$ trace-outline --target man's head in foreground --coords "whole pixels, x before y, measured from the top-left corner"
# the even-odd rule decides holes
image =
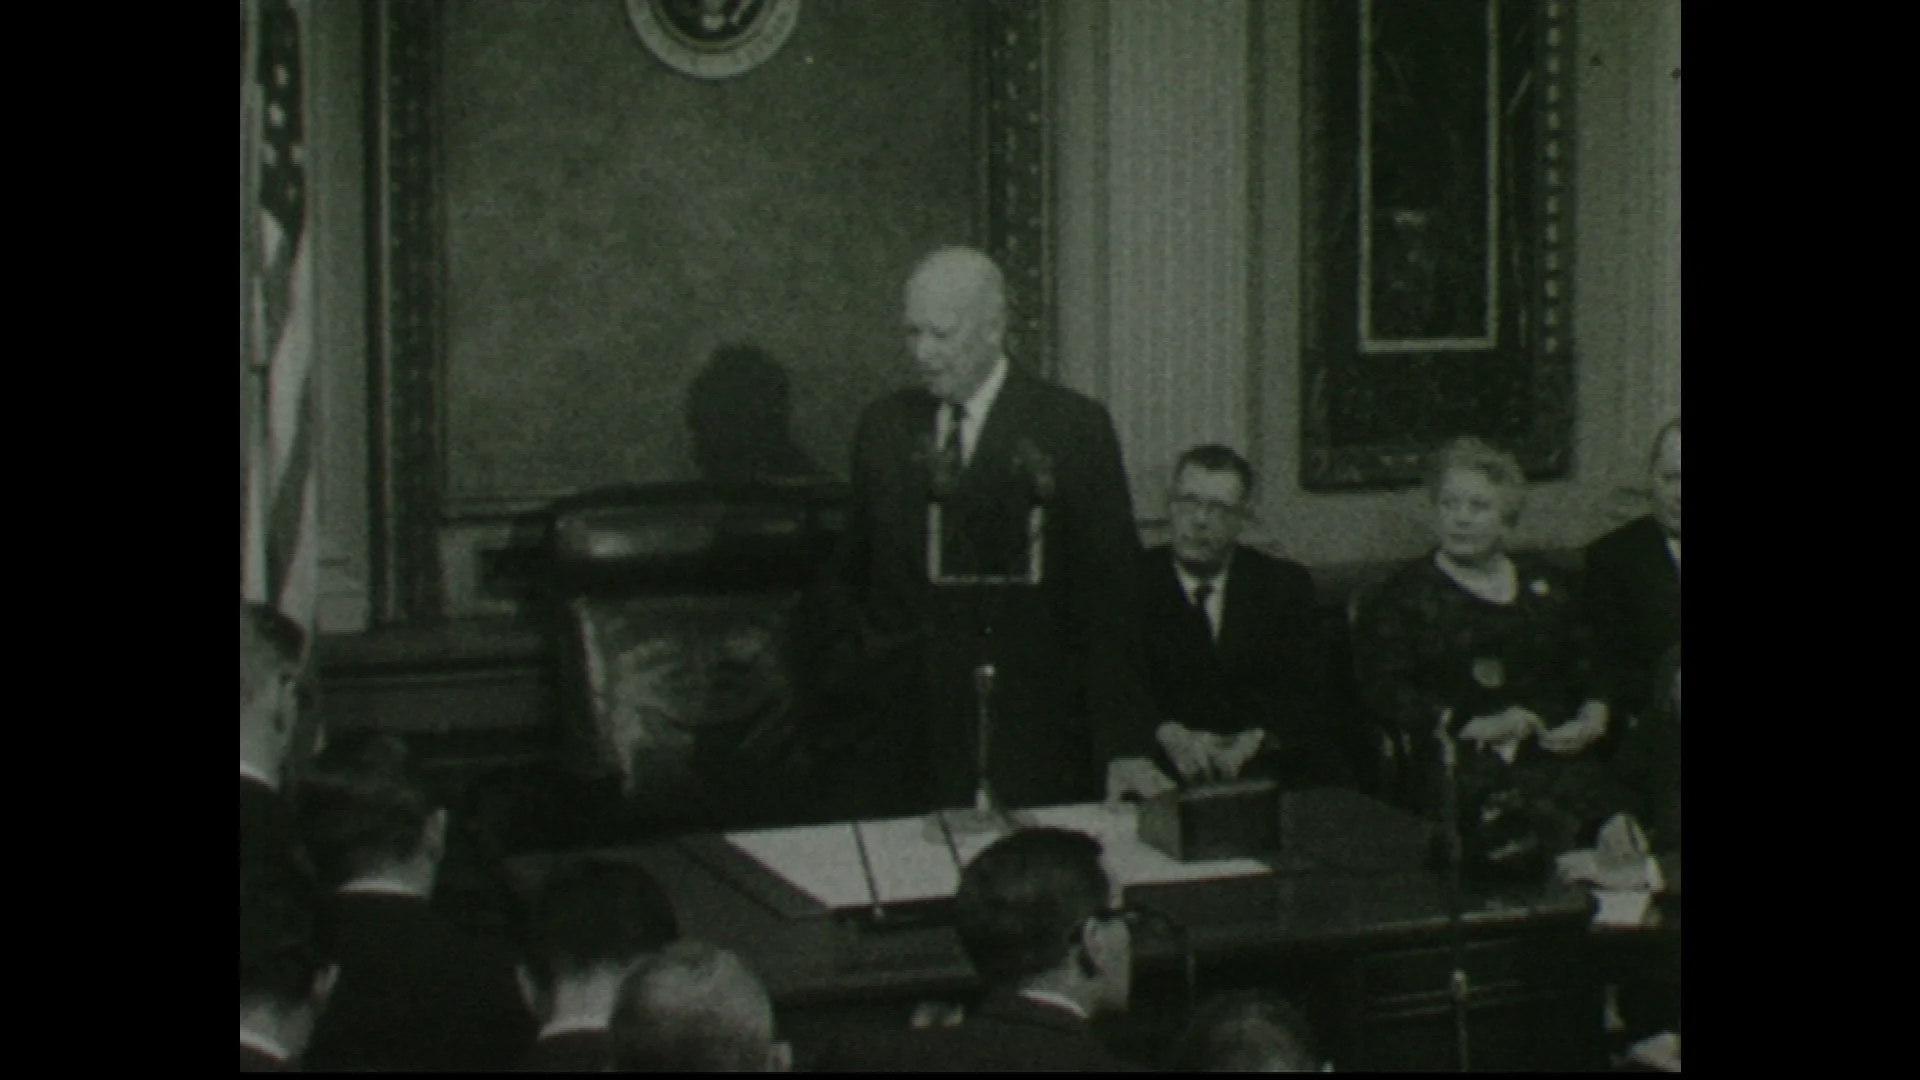
[[[613,1044],[613,1072],[783,1072],[791,1069],[791,1049],[775,1040],[774,1011],[763,984],[735,954],[701,942],[682,940],[641,960],[623,981],[609,1026]]]
[[[1175,1053],[1174,1070],[1192,1072],[1307,1072],[1328,1070],[1321,1060],[1305,1017],[1290,1003],[1260,991],[1244,990],[1223,995],[1203,1004],[1194,1015]]]
[[[1131,991],[1131,931],[1125,918],[1120,887],[1104,869],[1100,842],[1080,832],[1031,827],[996,841],[964,868],[955,902],[956,928],[964,948],[982,980],[991,987],[1056,995],[1076,1003],[1089,1017],[1126,1010]]]

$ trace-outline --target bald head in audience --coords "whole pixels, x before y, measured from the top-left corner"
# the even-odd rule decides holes
[[[1310,1030],[1303,1015],[1290,1003],[1260,991],[1239,991],[1220,996],[1200,1006],[1175,1052],[1174,1068],[1178,1071],[1201,1072],[1293,1072],[1332,1071],[1320,1061]]]
[[[267,606],[243,601],[239,607],[240,637],[240,762],[243,776],[249,775],[270,788],[278,789],[293,737],[297,712],[297,689],[305,649],[304,632],[286,616]]]
[[[679,940],[641,961],[624,979],[611,1020],[614,1072],[785,1072],[792,1066],[789,1047],[775,1040],[774,1015],[770,999],[758,978],[735,954],[701,942]]]

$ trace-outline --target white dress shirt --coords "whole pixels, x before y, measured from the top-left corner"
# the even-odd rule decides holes
[[[1230,574],[1231,557],[1216,576],[1204,580],[1192,574],[1175,559],[1174,565],[1177,576],[1190,604],[1193,603],[1197,589],[1203,584],[1213,586],[1213,591],[1208,597],[1205,607],[1213,638],[1217,642],[1220,632],[1224,607],[1224,596]]]
[[[429,898],[427,893],[410,884],[380,877],[369,877],[352,881],[338,888],[337,893],[341,895],[384,895],[408,897],[425,900]]]
[[[1005,382],[1008,372],[1008,361],[1003,354],[996,362],[990,374],[963,405],[966,412],[961,424],[962,466],[971,462],[984,423]],[[944,401],[936,412],[935,446],[945,447],[951,428],[951,408]]]
[[[537,1039],[543,1039],[577,1033],[604,1032],[609,1030],[610,1021],[605,1018],[596,1019],[583,1017],[567,1017],[553,1019],[543,1026],[538,1034]]]
[[[1064,1010],[1083,1020],[1090,1020],[1089,1014],[1079,1003],[1063,995],[1043,990],[1030,989],[1020,991],[1020,996],[1032,1002]]]
[[[1681,540],[1679,536],[1668,535],[1665,540],[1667,549],[1677,569],[1681,566]]]
[[[243,1026],[239,1029],[239,1042],[241,1046],[246,1047],[283,1063],[291,1061],[291,1056],[281,1044],[269,1036],[252,1031]]]
[[[277,779],[268,775],[262,770],[241,759],[239,766],[239,773],[242,778],[251,779],[269,789],[277,792],[280,786]]]

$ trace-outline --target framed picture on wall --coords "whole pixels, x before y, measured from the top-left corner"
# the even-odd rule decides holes
[[[1404,487],[1418,482],[1426,453],[1451,437],[1475,434],[1512,450],[1535,480],[1564,476],[1571,464],[1575,356],[1570,316],[1572,191],[1572,4],[1566,0],[1313,0],[1307,12],[1305,199],[1303,487],[1322,492]]]

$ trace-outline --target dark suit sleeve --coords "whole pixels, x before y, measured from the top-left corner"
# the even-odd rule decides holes
[[[1095,402],[1083,426],[1084,467],[1078,490],[1064,493],[1075,501],[1068,522],[1074,558],[1072,601],[1086,639],[1086,681],[1088,702],[1092,715],[1094,751],[1100,768],[1116,758],[1152,755],[1155,714],[1142,677],[1145,654],[1141,633],[1138,569],[1142,556],[1128,483],[1117,437],[1107,411]]]
[[[1608,536],[1595,541],[1586,551],[1582,592],[1585,619],[1591,631],[1597,682],[1610,700],[1621,699],[1620,690],[1624,688],[1624,669],[1631,666],[1628,650],[1623,649],[1631,619],[1617,549]]]

